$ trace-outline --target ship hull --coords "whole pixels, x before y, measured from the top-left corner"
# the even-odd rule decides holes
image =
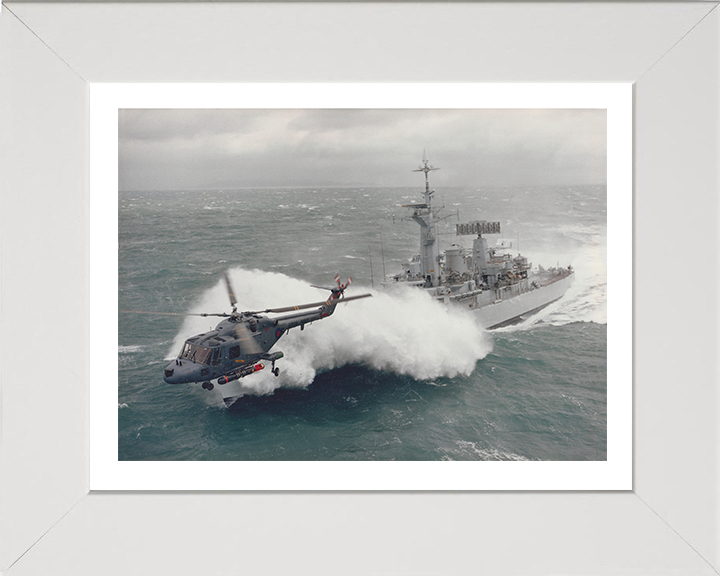
[[[475,312],[482,325],[489,330],[519,323],[562,297],[569,288],[574,278],[574,273],[565,277],[545,286],[520,294],[509,299],[483,305],[476,307]]]

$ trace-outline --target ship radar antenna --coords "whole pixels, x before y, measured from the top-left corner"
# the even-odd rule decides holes
[[[425,148],[423,151],[422,165],[420,165],[414,172],[425,172],[425,188],[426,202],[428,201],[431,193],[429,186],[428,172],[438,170],[441,168],[437,168],[430,165],[427,156]]]

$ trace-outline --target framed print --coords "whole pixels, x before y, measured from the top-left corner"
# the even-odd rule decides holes
[[[630,318],[630,291],[606,304],[604,247],[607,242],[609,274],[622,278],[631,276],[631,90],[629,85],[346,85],[243,85],[229,86],[99,86],[91,88],[91,179],[93,222],[119,222],[119,230],[105,223],[93,228],[91,293],[108,294],[119,280],[119,398],[106,384],[91,389],[91,489],[403,489],[631,489],[630,330],[604,333],[606,306],[610,317]],[[251,188],[212,190],[193,188],[191,172],[182,177],[183,193],[167,183],[139,184],[143,190],[125,190],[122,182],[139,174],[160,174],[145,159],[156,154],[174,166],[193,163],[170,158],[164,141],[151,153],[148,126],[154,133],[204,122],[202,148],[207,154],[215,125],[218,138],[265,138],[262,155],[271,163],[257,178],[289,178],[313,163],[313,178],[339,178],[354,162],[409,138],[404,127],[411,122],[415,136],[447,143],[503,186],[498,190],[479,184],[453,192],[457,220],[462,197],[470,208],[496,193],[501,203],[520,193],[505,219],[511,222],[526,206],[547,207],[549,214],[535,224],[565,238],[544,244],[566,249],[582,220],[589,217],[587,244],[575,246],[566,267],[531,272],[532,264],[517,266],[510,281],[500,254],[515,241],[493,244],[473,280],[467,264],[452,263],[447,253],[436,278],[419,287],[415,278],[433,274],[432,265],[404,283],[380,271],[394,262],[393,241],[404,248],[417,234],[398,231],[401,215],[388,217],[387,199],[395,192],[394,206],[407,204],[409,189],[371,186],[371,166],[361,168],[368,186],[330,186],[302,175],[295,186],[272,186],[272,180]],[[310,270],[353,266],[354,283],[337,297],[373,296],[327,321],[291,308],[221,320],[217,328],[243,326],[249,339],[254,326],[263,343],[263,322],[272,322],[272,347],[244,354],[224,368],[221,335],[217,362],[208,358],[207,375],[189,389],[180,373],[197,364],[188,354],[169,359],[165,380],[174,384],[165,400],[141,400],[154,377],[138,378],[135,366],[156,366],[156,357],[139,358],[154,311],[137,309],[155,289],[141,282],[177,258],[164,251],[179,241],[157,235],[169,210],[169,226],[189,239],[193,222],[199,222],[194,245],[211,240],[200,259],[181,263],[178,277],[162,285],[177,285],[188,267],[206,267],[225,242],[215,218],[247,201],[226,228],[251,233],[221,257],[221,302],[210,296],[219,311],[228,295],[247,308],[263,310],[263,297],[317,299],[317,286],[324,282]],[[491,159],[479,159],[478,134],[499,129],[517,132],[508,147],[536,145],[543,158],[554,137],[577,158],[579,147],[596,146],[577,170],[597,170],[600,185],[557,184],[512,186],[505,169],[489,175]],[[549,333],[585,327],[572,338],[584,341],[561,361],[558,349],[546,342],[543,362],[574,365],[552,393],[554,372],[545,385],[539,369],[527,374],[511,364],[526,353],[510,352],[505,366],[501,349],[545,325]],[[118,348],[108,338],[107,301],[92,315],[91,381],[104,383]],[[181,431],[160,416],[179,412],[173,401],[194,394],[201,413],[192,419],[212,433],[205,441],[199,429],[190,436],[190,453],[181,448]],[[259,437],[244,437],[251,450],[210,439],[238,434],[222,431],[223,423],[198,420],[216,412]],[[445,229],[428,182],[427,212],[442,244],[455,223]],[[529,153],[491,160],[534,175]],[[373,247],[383,259],[374,288],[363,264]],[[532,389],[546,388],[546,402],[521,405],[523,380]],[[434,389],[461,387],[467,377],[462,409]],[[207,331],[207,320],[189,318],[182,339]],[[236,148],[228,167],[262,165],[261,156],[243,159]],[[266,429],[251,424],[256,410],[277,421]],[[314,161],[307,150],[329,137],[333,143]],[[306,334],[283,334],[287,322],[308,323]],[[328,398],[336,388],[349,411],[343,415]],[[490,381],[498,393],[472,400],[472,390],[485,390]],[[445,307],[433,305],[439,290],[453,290]],[[515,422],[517,412],[536,413],[536,424]],[[131,168],[134,144],[142,146],[141,165]],[[356,250],[344,245],[349,228],[351,237],[367,244]],[[152,407],[152,418],[142,423],[132,413]],[[494,402],[492,411],[473,414],[472,405]],[[304,399],[327,380],[333,382],[315,399]],[[572,214],[585,204],[598,204],[588,216]],[[477,373],[474,363],[497,362],[498,366]],[[299,124],[303,138],[299,146],[289,145]],[[250,259],[248,253],[265,250],[271,259]],[[382,135],[366,127],[380,116]],[[444,440],[431,440],[433,427],[442,427]],[[209,441],[214,447],[205,455],[194,448]],[[212,157],[214,179],[219,173],[221,159]],[[203,198],[199,216],[188,206]],[[375,170],[385,172],[399,163],[393,160]],[[276,363],[266,355],[286,348]],[[373,381],[386,398],[378,404]],[[237,372],[237,361],[249,362],[246,371]],[[606,219],[614,234],[604,241]],[[375,246],[378,231],[388,246]],[[344,168],[329,166],[334,154]],[[141,227],[130,233],[127,227],[142,220]],[[427,308],[416,297],[430,295]],[[554,163],[566,163],[558,149]],[[565,440],[572,428],[576,443]],[[293,251],[296,241],[309,248]],[[568,143],[578,133],[583,143]],[[120,237],[117,263],[113,248]],[[508,372],[506,381],[493,371]],[[268,373],[249,374],[266,366]]]
[[[0,564],[7,574],[204,572],[327,573],[373,574],[556,573],[714,574],[720,566],[717,521],[717,429],[715,280],[718,134],[718,14],[715,3],[611,4],[227,4],[133,5],[9,3],[0,12],[2,98],[2,291],[2,450]],[[103,377],[89,352],[103,343],[91,326],[91,307],[108,301],[107,323],[116,321],[113,298],[93,288],[91,276],[96,246],[91,241],[94,211],[100,208],[91,196],[90,106],[104,83],[245,83],[247,88],[260,83],[437,83],[489,84],[501,82],[633,84],[633,236],[628,249],[634,257],[630,278],[613,278],[608,267],[608,286],[632,287],[633,315],[615,321],[628,332],[632,326],[633,487],[617,492],[550,492],[472,491],[473,485],[456,492],[361,492],[367,485],[346,486],[346,492],[292,492],[281,466],[244,481],[255,491],[231,492],[227,469],[208,470],[221,493],[91,491],[89,416]],[[226,554],[208,554],[232,541],[242,548],[242,568]],[[179,462],[166,462],[170,474],[186,475]],[[296,478],[296,488],[312,488],[305,478]],[[163,489],[144,477],[144,487]],[[394,471],[377,466],[378,477]]]

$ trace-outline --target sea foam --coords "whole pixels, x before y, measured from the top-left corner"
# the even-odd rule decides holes
[[[560,326],[576,322],[593,322],[599,324],[607,324],[607,242],[605,236],[601,235],[592,243],[570,252],[563,253],[558,250],[554,253],[523,253],[536,267],[537,263],[549,267],[558,264],[562,267],[571,264],[575,272],[575,279],[565,295],[559,300],[519,324],[500,329],[503,332],[512,332],[531,328],[540,323],[556,326]]]

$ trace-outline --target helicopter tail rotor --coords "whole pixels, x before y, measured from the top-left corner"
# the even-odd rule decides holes
[[[344,284],[341,283],[339,274],[337,274],[334,278],[338,286],[338,287],[343,288],[343,289],[348,287],[353,281],[351,277],[348,277],[348,281]]]
[[[352,282],[352,278],[348,277],[347,283],[341,283],[339,274],[335,276],[335,280],[339,288],[333,291],[333,295],[334,299],[343,297],[344,292],[347,288]]]
[[[337,287],[330,287],[315,285],[310,286],[321,289],[328,290],[332,293],[330,299],[331,300],[339,299],[343,297],[344,292],[347,288],[353,281],[351,277],[348,278],[347,282],[343,284],[340,279],[340,275],[338,273],[334,278],[335,282],[337,283]]]

